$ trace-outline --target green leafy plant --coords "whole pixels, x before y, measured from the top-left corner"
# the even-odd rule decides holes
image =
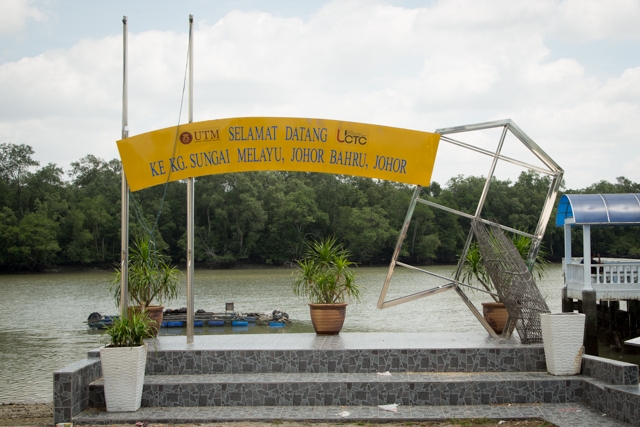
[[[160,304],[178,296],[178,279],[179,271],[176,267],[171,265],[152,243],[145,239],[137,238],[130,252],[128,274],[128,295],[132,305],[139,305],[142,311],[156,300]],[[120,302],[120,291],[121,269],[119,265],[112,286],[116,302]]]
[[[134,347],[143,345],[143,339],[154,337],[154,331],[152,321],[145,312],[138,313],[131,311],[127,318],[119,318],[115,320],[112,326],[108,327],[103,337],[109,347]]]
[[[546,274],[546,268],[550,262],[546,258],[548,254],[544,249],[540,248],[537,255],[531,270],[532,275],[539,280],[543,278]],[[515,235],[512,239],[514,245],[524,260],[527,261],[528,256],[531,245],[531,238],[521,235]]]
[[[472,284],[474,279],[484,287],[489,292],[493,292],[494,288],[485,266],[484,267],[482,256],[477,242],[472,242],[467,252],[464,265],[462,271],[462,280]]]
[[[487,292],[494,292],[495,288],[485,267],[480,249],[477,242],[472,242],[466,255],[461,277],[464,282],[472,283],[475,279]],[[546,275],[546,268],[550,262],[546,258],[546,252],[541,248],[537,255],[531,271],[533,276],[541,280]],[[525,262],[527,261],[529,251],[531,244],[531,238],[521,235],[516,235],[511,239],[514,245]],[[498,297],[493,296],[494,300],[499,301]]]
[[[324,304],[343,303],[348,298],[359,299],[360,292],[358,286],[355,282],[355,275],[351,268],[354,264],[349,259],[349,251],[334,237],[328,237],[318,241],[307,242],[304,254],[304,259],[297,261],[298,267],[297,276],[293,284],[293,290],[296,295],[307,297],[311,303]]]

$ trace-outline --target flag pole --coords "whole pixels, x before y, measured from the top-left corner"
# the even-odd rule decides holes
[[[194,212],[195,208],[194,199],[194,177],[189,177],[187,181],[187,211],[188,215],[187,222],[187,344],[192,344],[194,341],[194,303],[193,284],[194,278]],[[189,46],[188,50],[189,94],[189,106],[188,119],[189,123],[193,123],[193,15],[189,15]]]
[[[129,240],[129,188],[123,167],[121,173],[121,262],[120,305],[122,318],[128,318],[128,262]],[[128,138],[128,83],[127,85],[128,72],[127,55],[128,57],[127,28],[127,16],[125,15],[122,20],[123,26],[123,84],[122,107],[122,139]]]

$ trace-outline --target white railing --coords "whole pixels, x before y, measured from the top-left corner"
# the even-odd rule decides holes
[[[584,265],[580,263],[581,258],[576,258],[567,262],[563,261],[563,266],[568,297],[582,299],[582,290],[596,290],[596,298],[608,300],[640,299],[640,260],[625,260],[612,258],[602,259],[600,264],[591,264],[590,273],[585,278]]]
[[[568,264],[564,259],[563,264],[565,275],[565,280],[569,296],[573,298],[581,298],[581,294],[583,290],[596,290],[598,299],[636,299],[640,298],[640,286],[639,282],[640,272],[640,260],[625,260],[607,259],[598,264],[592,264],[590,268],[591,273],[588,278],[585,278],[585,265],[580,263],[580,258],[569,260]]]

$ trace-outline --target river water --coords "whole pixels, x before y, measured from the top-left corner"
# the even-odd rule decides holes
[[[52,379],[54,371],[85,357],[87,351],[100,346],[100,333],[89,331],[85,322],[91,312],[111,314],[118,312],[108,285],[114,273],[102,271],[88,272],[0,275],[0,373],[0,404],[52,401]],[[194,287],[195,307],[222,313],[227,302],[234,302],[236,311],[244,312],[281,310],[289,313],[292,324],[284,328],[271,328],[267,326],[251,326],[247,328],[196,328],[196,334],[217,333],[274,333],[313,332],[306,301],[294,296],[291,290],[292,270],[279,268],[255,268],[238,270],[196,270]],[[355,271],[362,290],[361,301],[348,306],[343,332],[471,332],[486,333],[455,292],[446,292],[379,311],[376,306],[387,271],[387,267],[361,267]],[[422,273],[397,267],[386,299],[403,296],[444,284],[445,282]],[[537,283],[552,312],[561,312],[560,292],[563,282],[560,264],[549,266],[545,279]],[[186,278],[182,277],[183,293],[180,298],[165,305],[170,308],[186,307]],[[454,266],[436,266],[426,268],[441,276],[452,277]],[[488,299],[483,293],[467,293],[477,306]],[[185,334],[185,329],[163,329],[160,334]]]

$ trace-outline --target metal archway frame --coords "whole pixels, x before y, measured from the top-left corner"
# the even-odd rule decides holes
[[[455,291],[482,325],[493,338],[499,338],[482,315],[463,291],[463,287],[470,288],[486,293],[486,290],[477,288],[460,281],[461,273],[474,233],[470,230],[453,279],[398,261],[402,246],[417,203],[421,203],[459,216],[497,226],[506,231],[526,236],[532,239],[532,244],[528,255],[527,264],[531,267],[539,251],[542,239],[552,212],[564,171],[527,135],[510,119],[439,129],[435,132],[441,135],[441,141],[469,150],[492,157],[490,169],[474,215],[470,214],[420,198],[421,185],[415,187],[396,245],[377,305],[379,310],[451,290]],[[531,234],[484,219],[481,215],[498,161],[503,161],[550,176],[551,180],[546,198],[542,208],[535,232]],[[396,265],[418,271],[443,281],[443,285],[389,300],[385,300],[393,274]],[[495,153],[444,135],[485,130],[494,128],[503,128]],[[543,163],[545,167],[536,166],[501,154],[508,132],[513,135],[532,153]],[[515,326],[511,318],[503,333],[503,337],[509,338]]]

